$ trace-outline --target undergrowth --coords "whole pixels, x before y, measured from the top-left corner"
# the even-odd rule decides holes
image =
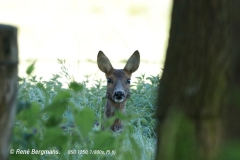
[[[146,77],[143,75],[137,77],[137,82],[132,85],[131,94],[131,98],[127,101],[126,114],[117,113],[115,117],[105,120],[103,113],[106,100],[105,96],[106,88],[106,82],[101,80],[95,81],[93,86],[88,88],[90,82],[87,76],[84,82],[79,83],[72,80],[68,73],[68,69],[63,60],[58,60],[61,67],[61,72],[52,76],[49,81],[43,81],[41,77],[33,76],[31,74],[34,68],[34,62],[27,70],[28,76],[23,78],[19,78],[18,99],[17,114],[10,148],[14,151],[10,155],[10,159],[23,159],[40,160],[69,159],[69,160],[76,159],[91,160],[95,159],[118,160],[150,160],[154,159],[155,153],[156,140],[155,123],[155,107],[157,88],[159,81],[159,76],[154,76]],[[96,122],[103,124],[108,129],[116,117],[121,118],[124,122],[124,130],[120,133],[114,133],[107,129],[101,130],[99,126],[95,125]],[[67,88],[62,81],[62,78],[66,78]]]

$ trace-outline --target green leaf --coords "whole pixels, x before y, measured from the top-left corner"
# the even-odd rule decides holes
[[[64,112],[67,108],[69,101],[68,99],[72,96],[71,95],[69,92],[65,91],[60,91],[54,99],[52,103],[43,110],[43,112],[50,112],[50,113],[55,115],[56,116],[62,116]]]
[[[18,101],[17,106],[17,114],[26,109],[29,109],[31,107],[31,103],[30,103],[26,101]]]
[[[107,131],[98,131],[100,132],[96,132],[96,136],[93,138],[94,144],[94,145],[93,149],[96,150],[105,150],[103,151],[110,150],[116,150],[117,148],[117,138],[115,137],[114,136],[111,132]]]
[[[79,91],[82,91],[83,89],[83,85],[79,83],[75,82],[72,82],[69,84],[69,88],[74,90],[75,92]]]
[[[71,93],[68,91],[62,90],[64,91],[60,91],[54,99],[54,101],[59,101],[65,99],[67,99],[71,97]]]
[[[62,118],[57,116],[53,116],[49,117],[49,118],[46,123],[45,122],[46,127],[53,127],[58,125],[62,120]]]
[[[51,104],[44,109],[43,112],[47,112],[51,114],[54,114],[56,116],[62,116],[64,112],[67,108],[68,101],[67,100],[64,100],[60,101],[56,101]]]
[[[126,115],[123,113],[119,111],[115,111],[115,115],[117,115],[115,117],[122,120],[123,121],[129,121],[133,118],[129,115]]]
[[[41,110],[40,106],[36,103],[32,103],[31,107],[28,108],[23,110],[18,114],[17,119],[21,121],[23,125],[24,124],[27,127],[33,127],[38,120],[39,120],[40,114],[40,110]]]
[[[95,114],[93,110],[89,108],[88,109],[87,107],[83,109],[79,112],[78,113],[76,117],[75,115],[75,122],[77,126],[79,126],[81,132],[84,137],[88,135],[88,134],[92,129],[94,125],[95,118]]]
[[[115,115],[114,117],[111,117],[107,119],[102,122],[104,127],[107,131],[108,128],[109,130],[110,128],[116,119]]]
[[[37,61],[34,61],[27,69],[26,71],[27,75],[32,75],[30,74],[34,71],[35,67],[35,62]]]
[[[64,150],[66,150],[67,146],[68,137],[64,135],[63,136],[63,131],[59,128],[57,127],[53,127],[55,128],[50,128],[46,129],[43,140],[42,139],[42,144],[41,148],[45,150],[50,147],[56,147],[60,149],[61,150],[60,152]],[[63,154],[62,152],[61,154]]]

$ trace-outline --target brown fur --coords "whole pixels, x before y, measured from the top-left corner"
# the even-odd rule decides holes
[[[126,101],[130,96],[130,85],[127,80],[131,78],[131,74],[137,70],[139,66],[140,60],[140,56],[138,51],[135,51],[133,55],[130,57],[125,66],[124,69],[114,69],[111,64],[107,57],[106,57],[102,51],[99,51],[97,60],[99,69],[105,73],[106,78],[111,80],[111,82],[107,84],[107,90],[106,94],[107,102],[105,108],[105,114],[106,118],[110,118],[110,117],[114,116],[115,111],[117,110],[123,113],[125,112],[126,102]],[[121,130],[122,126],[121,120],[117,119],[116,119],[114,123],[111,127],[111,130],[116,131]],[[117,92],[117,91],[123,93],[123,97],[121,102],[117,102],[114,98],[114,93]]]

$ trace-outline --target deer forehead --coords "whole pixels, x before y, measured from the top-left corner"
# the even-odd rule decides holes
[[[113,72],[112,72],[108,74],[106,74],[106,78],[111,78],[115,80],[117,79],[121,79],[130,78],[131,76],[132,75],[126,72],[122,69],[114,69]]]

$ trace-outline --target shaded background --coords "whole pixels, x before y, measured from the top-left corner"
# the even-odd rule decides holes
[[[168,0],[161,1],[155,0],[100,0],[73,0],[69,1],[63,0],[53,0],[49,1],[45,0],[40,1],[24,0],[0,0],[0,23],[13,25],[18,27],[19,55],[20,59],[19,72],[19,76],[25,76],[26,67],[30,64],[29,60],[37,60],[34,74],[47,80],[51,78],[52,74],[57,74],[60,70],[60,66],[56,59],[65,59],[69,67],[69,74],[73,76],[75,80],[82,81],[85,75],[91,75],[90,79],[94,79],[105,76],[97,69],[96,59],[98,51],[101,50],[108,56],[115,68],[123,68],[125,62],[135,50],[139,50],[141,57],[141,64],[139,70],[132,76],[134,77],[144,73],[155,76],[160,73],[164,62],[169,30],[169,22],[171,5],[172,1]]]

